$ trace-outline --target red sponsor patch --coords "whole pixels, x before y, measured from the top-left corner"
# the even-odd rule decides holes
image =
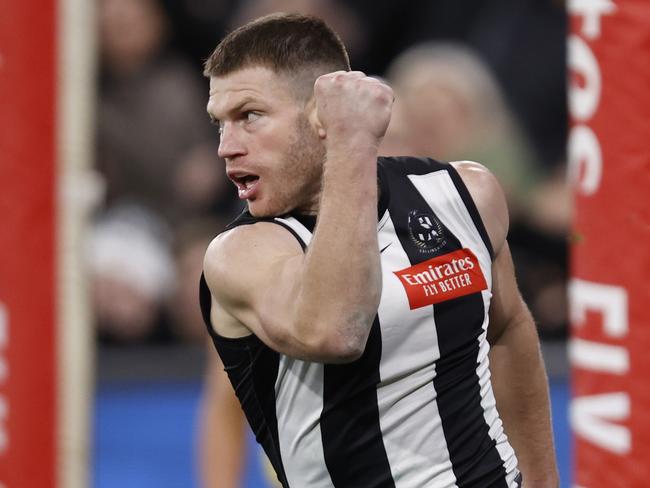
[[[478,292],[487,289],[487,284],[476,257],[470,249],[462,249],[457,251],[436,257],[402,270],[394,272],[402,283],[408,296],[410,308],[414,309]]]

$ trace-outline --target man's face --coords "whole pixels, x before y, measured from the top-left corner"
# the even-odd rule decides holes
[[[317,209],[324,159],[324,148],[316,132],[309,123],[304,103],[295,97],[292,91],[292,82],[286,77],[276,74],[266,67],[248,67],[222,77],[211,77],[210,82],[210,93],[207,109],[211,117],[219,123],[220,133],[219,155],[226,161],[226,171],[229,178],[238,188],[239,198],[246,200],[251,213],[257,217],[281,215],[293,210],[303,213],[314,213]]]

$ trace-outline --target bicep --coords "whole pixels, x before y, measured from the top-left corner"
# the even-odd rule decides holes
[[[492,266],[492,297],[489,312],[488,340],[492,345],[501,337],[507,327],[515,326],[528,320],[529,312],[520,294],[516,280],[514,266],[507,241],[505,241],[495,259]]]
[[[293,235],[278,225],[269,223],[259,223],[254,225],[235,229],[238,233],[233,233],[212,244],[208,250],[204,263],[205,276],[213,297],[212,323],[218,334],[229,336],[234,324],[255,334],[270,347],[281,352],[285,347],[284,343],[295,305],[292,300],[300,283],[304,255],[301,247]]]

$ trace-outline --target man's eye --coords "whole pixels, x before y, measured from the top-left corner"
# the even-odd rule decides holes
[[[260,117],[260,114],[258,112],[252,111],[248,111],[244,113],[244,114],[246,122],[252,122],[256,120]]]

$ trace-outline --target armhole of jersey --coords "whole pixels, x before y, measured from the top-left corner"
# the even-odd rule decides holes
[[[274,217],[253,217],[248,211],[244,211],[232,222],[226,226],[223,232],[226,232],[240,226],[247,225],[252,225],[261,222],[267,222],[279,225],[288,230],[297,240],[304,252],[306,248],[306,244],[296,231],[290,226],[284,222]],[[289,214],[290,215],[278,217],[281,218],[293,216]]]
[[[303,240],[299,235],[292,227],[285,223],[277,220],[269,220],[269,221],[281,226],[287,230],[296,238],[302,249],[304,253],[305,251],[307,246]]]
[[[199,300],[202,317],[207,328],[209,335],[216,347],[219,345],[225,345],[230,348],[234,348],[239,349],[247,347],[252,343],[260,342],[258,338],[252,332],[245,336],[232,338],[223,336],[217,333],[212,326],[211,319],[212,296],[203,272],[200,277],[199,286]]]
[[[493,247],[479,212],[473,199],[463,180],[453,165],[448,164],[446,168],[460,196],[464,203],[481,238],[489,253],[491,259],[493,262],[495,257]]]
[[[232,223],[235,225],[231,225],[226,228],[226,230],[230,230],[236,227],[246,225],[251,225],[255,224],[259,222],[266,222],[275,224],[280,226],[284,228],[290,232],[296,239],[304,252],[307,246],[303,240],[295,230],[290,226],[284,222],[281,221],[274,218],[253,218],[249,220],[245,220],[238,222],[236,221]]]

